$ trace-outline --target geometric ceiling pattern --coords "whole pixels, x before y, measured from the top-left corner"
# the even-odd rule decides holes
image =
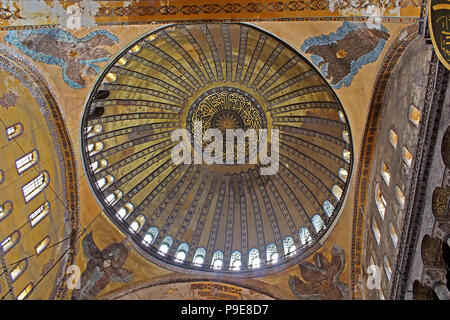
[[[238,23],[224,24],[182,24],[165,26],[140,38],[118,55],[107,67],[95,85],[86,105],[82,121],[82,149],[84,165],[92,190],[107,215],[130,239],[137,250],[148,259],[166,268],[182,272],[205,274],[223,273],[241,277],[252,277],[275,272],[293,265],[318,249],[329,233],[342,208],[350,179],[353,163],[351,131],[343,108],[336,95],[318,71],[304,57],[282,40],[256,27]],[[222,164],[175,163],[171,157],[173,149],[179,142],[171,138],[175,129],[186,129],[187,134],[195,137],[209,129],[267,130],[267,148],[272,159],[278,158],[277,170],[267,175],[261,173],[265,164],[246,147],[244,163]],[[208,148],[208,142],[193,145],[192,155]]]

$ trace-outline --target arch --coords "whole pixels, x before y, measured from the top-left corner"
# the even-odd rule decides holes
[[[375,201],[378,213],[379,213],[382,219],[384,219],[386,208],[386,204],[387,204],[385,199],[381,192],[381,190],[378,183],[376,183],[375,188]]]
[[[386,276],[387,276],[389,282],[391,280],[392,272],[392,268],[391,270],[390,264],[386,255],[384,255],[383,259],[383,263]]]
[[[286,255],[294,253],[296,249],[296,246],[295,246],[293,237],[289,236],[288,236],[283,239],[283,244],[284,254]]]
[[[411,104],[410,107],[408,117],[409,121],[415,125],[417,127],[418,127],[420,122],[421,116],[421,112],[415,106]]]
[[[335,197],[338,201],[341,199],[343,192],[343,190],[337,185],[333,185],[332,190],[332,192]]]
[[[13,210],[13,204],[11,201],[7,200],[7,201],[0,205],[0,221],[1,221],[11,214]]]
[[[30,295],[34,288],[34,286],[33,282],[30,282],[24,289],[17,297],[17,300],[25,300]]]
[[[88,143],[87,150],[90,156],[92,156],[100,152],[104,149],[104,143],[100,141],[97,141],[97,142],[89,144]]]
[[[242,263],[242,256],[240,251],[236,250],[232,252],[230,259],[230,269],[236,271],[241,269]]]
[[[150,227],[143,239],[142,242],[143,244],[147,245],[147,246],[152,244],[156,238],[159,232],[157,228],[155,227]]]
[[[351,152],[349,150],[345,149],[344,149],[342,154],[343,158],[346,162],[350,163],[351,157]]]
[[[134,206],[129,202],[122,206],[116,213],[116,217],[120,219],[120,220],[124,220],[133,212],[134,208]]]
[[[144,224],[145,222],[145,217],[142,215],[140,215],[136,217],[134,221],[130,224],[129,229],[131,232],[138,233]]]
[[[349,132],[347,130],[343,130],[342,132],[342,136],[343,140],[347,143],[350,143]]]
[[[398,140],[398,136],[396,132],[392,129],[390,129],[389,134],[389,140],[391,144],[394,148],[395,149],[397,148]]]
[[[372,222],[372,229],[377,245],[379,245],[381,240],[381,234],[377,223],[375,217],[373,217]]]
[[[278,260],[279,256],[276,244],[273,241],[266,246],[266,256],[267,262],[272,263],[276,263]]]
[[[393,225],[391,224],[393,223],[389,223],[389,231],[392,242],[395,248],[397,247],[398,241],[398,236]]]
[[[122,198],[123,194],[121,190],[117,190],[107,196],[105,199],[108,204],[108,205],[112,206],[118,201]]]
[[[255,269],[260,267],[261,263],[261,261],[259,251],[257,248],[252,248],[249,252],[248,257],[249,267]]]
[[[35,246],[36,255],[38,256],[46,249],[50,242],[50,240],[49,236],[46,236],[43,240],[42,239],[36,247]]]
[[[395,187],[395,195],[398,202],[402,210],[403,208],[404,210],[405,202],[405,197],[403,193],[403,192],[397,184]]]
[[[0,245],[2,248],[4,254],[5,252],[5,254],[11,249],[19,242],[20,238],[20,232],[16,230],[11,234],[4,240],[3,240]]]
[[[312,238],[309,231],[306,227],[301,227],[299,231],[299,238],[303,246],[304,245],[308,245],[312,240]]]
[[[324,227],[324,223],[320,215],[315,214],[311,219],[311,221],[315,229],[316,233],[319,233]]]
[[[19,122],[7,128],[6,129],[6,134],[9,141],[18,137],[23,134],[24,129],[23,125]]]
[[[203,265],[204,262],[206,257],[206,249],[202,247],[199,247],[195,252],[193,260],[193,262],[196,266],[200,266]]]
[[[381,161],[381,175],[387,186],[389,186],[391,174],[390,175],[390,171],[386,165],[384,161]]]
[[[402,148],[402,158],[405,163],[406,163],[409,168],[411,168],[412,162],[412,155],[410,151],[404,145]]]
[[[97,181],[96,183],[98,188],[101,190],[104,190],[110,186],[114,181],[114,177],[110,174],[109,174],[105,177],[103,177],[98,180]]]
[[[335,209],[334,207],[329,200],[325,200],[323,203],[323,208],[325,212],[328,217],[331,217]]]
[[[37,164],[39,158],[38,151],[35,150],[31,152],[20,158],[15,161],[16,167],[17,170],[19,175],[26,171],[28,169]]]
[[[346,121],[344,113],[340,110],[338,112],[338,116],[341,122],[346,123]]]
[[[10,276],[13,283],[16,280],[24,273],[28,266],[28,259],[25,259],[20,262],[10,271]]]
[[[100,159],[102,160],[98,160],[90,164],[90,168],[94,173],[94,174],[99,172],[105,169],[108,165],[108,161],[105,159]]]
[[[49,183],[49,175],[47,171],[43,171],[40,175],[35,178],[22,187],[23,195],[27,204],[30,201],[46,188]]]
[[[175,260],[178,262],[183,262],[186,258],[187,254],[189,250],[189,245],[185,242],[180,244],[175,254]]]
[[[346,169],[342,168],[341,167],[338,171],[339,178],[344,182],[346,182],[348,177],[348,171]]]
[[[168,236],[166,236],[163,240],[159,248],[159,253],[162,255],[164,255],[168,253],[173,243],[173,241],[172,237]]]
[[[214,252],[211,262],[211,267],[215,270],[221,270],[223,265],[223,258],[224,256],[222,251],[220,250],[218,250]]]
[[[95,136],[103,132],[103,126],[100,124],[96,124],[92,126],[88,126],[86,129],[87,137],[90,138]]]

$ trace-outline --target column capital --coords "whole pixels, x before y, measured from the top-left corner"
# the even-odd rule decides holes
[[[422,284],[433,289],[437,286],[441,284],[446,284],[446,271],[445,267],[442,267],[430,265],[424,265],[423,272],[422,270],[421,282]]]
[[[432,236],[441,240],[446,243],[450,238],[450,221],[444,221],[440,219],[436,219],[433,227],[433,231]]]

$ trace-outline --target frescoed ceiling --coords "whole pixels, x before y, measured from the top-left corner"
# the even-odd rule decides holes
[[[183,295],[200,295],[191,282],[203,283],[210,297],[227,289],[213,289],[221,283],[236,287],[243,297],[251,297],[253,291],[278,299],[332,298],[336,299],[359,298],[358,280],[361,249],[354,219],[356,177],[367,116],[378,72],[389,49],[415,33],[415,25],[420,14],[420,5],[412,0],[387,4],[377,12],[367,3],[324,1],[255,2],[243,1],[216,4],[210,1],[126,1],[46,1],[32,6],[24,1],[4,2],[1,14],[0,43],[19,54],[45,76],[62,110],[73,145],[78,171],[80,214],[76,264],[81,270],[81,289],[72,290],[66,297],[74,299],[123,297],[130,289],[147,298],[166,296],[179,291],[173,283],[184,282]],[[244,170],[177,168],[171,186],[163,185],[167,173],[160,172],[146,189],[138,184],[168,159],[161,156],[155,164],[133,155],[150,150],[148,158],[169,149],[171,139],[161,135],[175,122],[187,128],[197,113],[189,112],[191,105],[208,105],[217,92],[229,97],[228,88],[240,101],[253,107],[262,127],[286,129],[280,137],[280,175],[276,178],[264,178],[248,166]],[[239,278],[231,272],[213,272],[209,267],[214,251],[224,251],[224,267],[229,267],[232,251],[239,250],[244,257],[242,266],[248,267],[249,249],[258,247],[262,263],[266,262],[266,245],[274,242],[280,255],[276,263]],[[208,270],[171,262],[179,243],[189,243],[187,260],[192,261],[198,246],[207,249]],[[245,206],[260,209],[259,223],[253,208],[251,227],[244,233],[241,210]],[[167,234],[175,241],[166,258],[158,258],[155,250]],[[284,260],[282,240],[291,235],[298,252]],[[146,246],[142,241],[151,226],[159,227],[155,245]],[[114,172],[113,189],[98,190],[97,181]],[[303,247],[298,232],[304,224],[309,230],[313,242]],[[144,226],[136,236],[128,228],[138,216],[144,216]],[[118,219],[115,214],[129,202],[134,206],[128,219]],[[325,225],[317,234],[310,219],[318,213]],[[105,171],[92,172],[89,165],[105,159]],[[119,189],[118,202],[110,207],[104,200]],[[88,137],[87,131],[101,124],[100,138]],[[242,115],[238,113],[231,126],[243,125]],[[178,24],[205,18],[209,24]],[[343,193],[336,198],[333,194],[333,185],[338,185]],[[118,129],[140,126],[144,129],[135,132]],[[347,177],[339,176],[339,168],[346,169]],[[218,21],[236,22],[228,25],[211,23]],[[158,292],[156,285],[166,285],[164,291]],[[172,200],[171,188],[179,188]],[[162,186],[162,194],[151,193]],[[152,107],[150,101],[158,102],[159,107]],[[159,134],[158,140],[145,139]],[[170,21],[177,22],[177,26],[167,26]],[[39,28],[19,27],[33,24]],[[129,102],[140,100],[140,106]],[[261,190],[261,179],[267,182]],[[224,207],[217,210],[219,201]]]

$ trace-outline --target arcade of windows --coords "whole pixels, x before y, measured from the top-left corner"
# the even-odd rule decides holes
[[[385,187],[381,187],[381,183],[376,182],[374,190],[374,199],[377,210],[382,222],[386,223],[387,229],[392,247],[397,248],[399,239],[393,223],[390,221],[385,221],[388,204],[382,190]],[[380,175],[387,189],[391,182],[391,172],[389,168],[389,165],[382,160],[380,167]],[[406,201],[404,193],[402,189],[399,185],[394,185],[394,194],[400,211],[405,209]],[[411,169],[412,166],[413,156],[407,146],[402,146],[400,149],[402,162],[405,164],[407,169]],[[409,109],[408,119],[414,126],[419,127],[421,117],[421,113],[415,106],[411,105]],[[371,225],[372,229],[373,237],[377,246],[380,246],[382,233],[375,216],[373,216]],[[399,137],[395,130],[390,128],[388,138],[390,143],[394,150],[397,150],[399,142]],[[392,270],[387,256],[383,254],[383,267],[386,278],[389,282],[392,276]],[[384,299],[383,291],[379,289],[379,299]],[[374,264],[372,256],[370,264]]]
[[[44,170],[31,180],[21,187],[25,203],[29,203],[48,186],[50,177],[48,172]],[[37,164],[39,160],[39,154],[36,149],[15,160],[16,171],[20,175]],[[46,201],[33,211],[29,216],[30,227],[33,228],[49,214],[50,210],[50,204]],[[21,238],[21,231],[15,230],[0,242],[0,248],[5,255],[14,248],[19,242]],[[11,281],[14,283],[28,268],[28,263],[30,256],[15,265],[9,272]],[[8,140],[12,140],[17,138],[23,134],[24,128],[21,123],[17,123],[5,129]],[[0,221],[4,220],[13,213],[14,207],[12,201],[8,200],[0,205]],[[50,245],[50,236],[45,236],[35,247],[35,256],[39,255]],[[31,281],[21,292],[17,297],[19,301],[27,298],[35,286]],[[1,171],[3,179],[4,178],[3,171]]]

